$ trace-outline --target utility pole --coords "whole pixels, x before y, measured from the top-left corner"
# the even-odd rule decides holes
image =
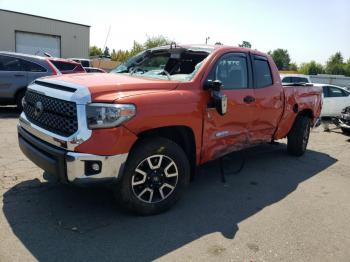
[[[205,43],[207,44],[209,39],[210,39],[209,35],[208,37],[206,37]]]

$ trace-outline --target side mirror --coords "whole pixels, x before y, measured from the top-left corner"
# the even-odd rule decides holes
[[[227,111],[227,97],[222,91],[223,85],[221,81],[219,80],[213,80],[215,81],[207,80],[204,86],[205,91],[206,90],[211,90],[211,96],[213,100],[213,104],[212,106],[216,108],[217,112],[221,115],[225,115]]]
[[[223,85],[221,81],[219,80],[207,80],[205,83],[203,88],[206,90],[210,90],[219,91],[222,89]]]
[[[216,109],[220,115],[225,115],[227,111],[227,96],[220,91],[212,91],[212,97],[214,101],[214,106],[215,104]]]

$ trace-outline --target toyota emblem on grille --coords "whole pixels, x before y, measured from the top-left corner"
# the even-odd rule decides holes
[[[34,114],[36,117],[40,117],[43,112],[44,108],[42,103],[43,102],[40,101],[36,102],[34,109]]]

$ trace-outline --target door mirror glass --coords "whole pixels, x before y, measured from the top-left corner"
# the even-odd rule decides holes
[[[227,111],[227,96],[220,91],[213,91],[212,97],[213,97],[214,102],[217,112],[221,115],[225,115]]]

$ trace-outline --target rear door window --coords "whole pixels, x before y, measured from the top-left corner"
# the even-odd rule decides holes
[[[20,59],[19,59],[15,57],[8,56],[4,56],[0,55],[0,71],[25,71],[25,69],[22,64]]]
[[[46,72],[47,70],[43,67],[35,63],[24,60],[21,61],[26,71],[31,72]]]
[[[258,88],[260,88],[272,85],[273,84],[271,71],[267,60],[265,57],[255,56],[254,57],[254,64],[255,82],[255,86]]]
[[[50,61],[61,73],[65,74],[81,72],[85,72],[81,64],[77,64],[63,61],[59,61],[51,60]]]
[[[53,63],[54,65],[58,70],[63,71],[71,71],[75,69],[76,65],[72,63],[68,63],[60,61],[51,61],[52,65]]]

